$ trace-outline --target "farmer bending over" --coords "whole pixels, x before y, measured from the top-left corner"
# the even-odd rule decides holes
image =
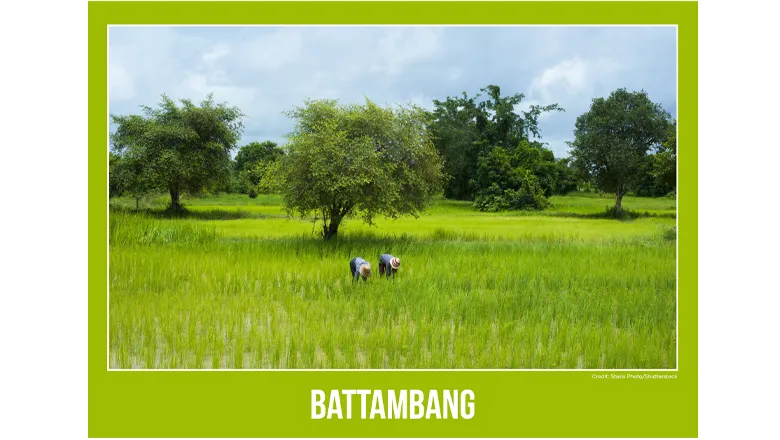
[[[371,265],[365,260],[360,257],[355,257],[350,260],[350,268],[352,275],[354,281],[357,281],[360,276],[364,281],[368,280],[366,279],[371,276]]]
[[[382,254],[379,258],[379,268],[380,278],[384,275],[388,277],[392,275],[393,279],[400,266],[400,260],[392,255],[388,254]]]

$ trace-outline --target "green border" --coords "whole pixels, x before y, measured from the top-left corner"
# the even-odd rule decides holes
[[[698,432],[697,238],[698,8],[697,2],[381,2],[267,2],[89,2],[89,437],[602,437],[696,437]],[[679,195],[679,347],[677,379],[657,380],[596,380],[591,372],[522,371],[506,372],[455,371],[449,372],[404,371],[236,372],[107,371],[106,353],[107,223],[107,24],[313,24],[678,24]],[[310,420],[310,389],[473,389],[475,394],[475,418],[468,420]]]

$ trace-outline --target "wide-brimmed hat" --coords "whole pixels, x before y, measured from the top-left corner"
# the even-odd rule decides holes
[[[359,270],[360,270],[361,275],[365,277],[369,277],[371,274],[371,268],[370,264],[366,263],[366,264],[361,265]]]
[[[400,266],[400,259],[393,257],[390,262],[391,265],[393,269],[398,269]]]

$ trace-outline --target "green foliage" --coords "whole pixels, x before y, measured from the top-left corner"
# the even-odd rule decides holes
[[[223,186],[223,192],[229,194],[242,193],[246,193],[245,189],[247,186],[246,181],[244,177],[237,169],[235,161],[231,160],[229,171],[230,172],[229,179],[227,184]]]
[[[207,187],[226,183],[230,175],[230,151],[234,148],[243,130],[243,125],[240,119],[243,115],[238,108],[215,103],[210,95],[198,106],[188,99],[180,100],[181,106],[163,94],[158,108],[142,106],[142,115],[111,116],[112,121],[119,126],[111,136],[112,149],[124,157],[130,157],[139,165],[143,180],[156,188],[165,188],[170,194],[172,211],[181,210],[180,195],[185,192],[195,193]]]
[[[266,170],[269,164],[276,161],[285,154],[284,150],[275,143],[271,141],[265,141],[261,143],[253,142],[242,147],[238,152],[235,159],[235,166],[238,182],[238,191],[248,194],[253,191],[257,194],[259,184],[262,180]]]
[[[653,156],[652,169],[651,173],[654,178],[657,185],[670,188],[672,193],[676,188],[676,169],[677,165],[676,161],[677,143],[676,135],[677,129],[677,122],[673,120],[673,123],[668,125],[664,139],[659,146],[656,153]]]
[[[425,112],[417,107],[382,108],[367,99],[365,105],[341,105],[333,100],[307,100],[303,107],[298,107],[287,114],[296,121],[295,131],[289,135],[287,154],[277,161],[268,163],[260,188],[282,192],[289,213],[312,218],[323,223],[323,238],[328,239],[337,234],[339,224],[347,217],[357,216],[370,225],[377,214],[392,218],[404,215],[418,216],[429,204],[433,195],[440,190],[442,177],[441,162],[427,131],[428,120]]]
[[[259,161],[248,167],[241,172],[249,187],[247,188],[256,190],[263,180],[264,177],[268,170],[273,168],[274,161],[271,160],[267,161]]]
[[[628,193],[641,197],[662,197],[673,191],[674,187],[661,179],[658,179],[655,174],[657,154],[648,154],[644,159],[634,182],[628,189]]]
[[[488,188],[479,193],[473,205],[477,210],[485,212],[495,212],[509,210],[537,210],[544,209],[549,203],[547,198],[545,198],[533,175],[525,173],[518,189],[502,189],[497,184],[493,184]]]
[[[469,99],[464,91],[463,97],[449,97],[444,101],[434,100],[435,109],[432,115],[434,119],[431,128],[434,135],[434,143],[439,153],[444,158],[444,170],[448,178],[444,191],[445,197],[462,200],[468,200],[473,198],[473,193],[469,184],[478,160],[479,153],[486,149],[485,144],[477,127],[477,120],[483,120],[476,104],[476,97]]]
[[[521,104],[524,94],[517,94],[502,97],[499,86],[489,85],[479,91],[487,93],[487,99],[479,101],[480,94],[470,98],[465,92],[459,97],[449,97],[444,101],[434,100],[433,122],[431,128],[434,134],[434,143],[445,162],[445,172],[448,178],[444,193],[446,197],[463,200],[473,200],[477,193],[491,185],[476,187],[472,183],[480,157],[489,154],[493,148],[500,147],[509,150],[514,149],[521,142],[540,137],[538,118],[543,113],[553,111],[564,111],[556,104],[542,106],[532,105],[528,111],[515,112],[515,108]]]
[[[558,170],[552,152],[536,142],[532,144],[523,139],[514,149],[506,149],[500,146],[492,149],[489,153],[480,155],[472,184],[476,191],[475,208],[481,211],[494,212],[504,210],[531,209],[536,210],[543,209],[548,206],[547,198],[554,194],[557,182]]]
[[[555,161],[555,177],[554,194],[559,195],[565,195],[578,190],[583,179],[578,170],[572,163],[572,158],[560,158]]]
[[[555,192],[557,181],[558,173],[553,152],[545,147],[540,142],[529,142],[523,139],[515,148],[513,152],[514,164],[518,167],[523,168],[535,176],[544,197],[551,197]]]
[[[130,177],[127,174],[127,168],[124,164],[121,156],[109,151],[109,197],[121,197],[126,191]]]
[[[599,189],[616,194],[616,209],[618,213],[621,209],[621,202],[623,195],[634,187],[641,178],[648,151],[663,141],[669,122],[670,116],[660,105],[652,102],[645,91],[631,92],[621,88],[612,92],[608,98],[597,98],[593,100],[589,111],[578,117],[575,126],[575,140],[570,143],[572,155],[578,165],[594,182]]]
[[[133,196],[136,200],[136,209],[140,199],[153,192],[160,189],[158,184],[151,179],[149,173],[145,172],[144,164],[140,157],[132,151],[127,151],[121,155],[113,152],[109,152],[109,197],[119,197],[125,195]]]
[[[637,211],[632,210],[623,208],[623,209],[618,210],[616,206],[607,207],[601,217],[603,218],[619,220],[633,220],[639,218],[643,216],[643,214]]]
[[[241,147],[238,152],[235,158],[236,170],[240,172],[250,169],[260,162],[265,162],[274,161],[284,155],[284,151],[275,143],[271,141],[265,141],[261,143],[253,142]]]

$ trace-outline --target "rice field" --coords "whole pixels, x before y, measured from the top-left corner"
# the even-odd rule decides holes
[[[630,222],[597,218],[613,202],[608,196],[576,195],[552,198],[553,206],[544,212],[478,213],[468,203],[440,200],[420,219],[379,220],[374,228],[353,220],[342,225],[337,240],[326,243],[313,236],[314,226],[306,219],[286,219],[279,197],[234,195],[185,200],[191,214],[185,219],[165,219],[156,214],[163,200],[143,201],[141,212],[134,212],[135,200],[113,200],[109,220],[109,368],[255,369],[302,368],[446,369],[676,368],[675,200],[624,197],[623,207],[647,214]],[[350,281],[349,258],[362,256],[374,265],[374,275],[366,283]],[[401,258],[402,266],[395,280],[378,278],[378,255],[387,252]]]

